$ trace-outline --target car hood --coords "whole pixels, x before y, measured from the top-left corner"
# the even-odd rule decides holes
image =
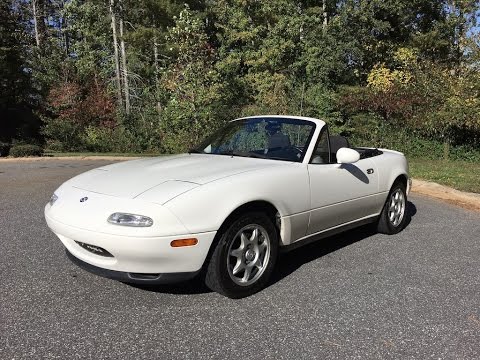
[[[178,155],[141,159],[117,163],[91,170],[70,180],[68,184],[76,188],[111,196],[129,198],[134,198],[151,189],[159,187],[155,193],[162,195],[156,198],[154,202],[163,203],[172,198],[203,184],[223,178],[272,166],[280,166],[280,161],[229,156],[221,155],[195,154],[182,154]]]

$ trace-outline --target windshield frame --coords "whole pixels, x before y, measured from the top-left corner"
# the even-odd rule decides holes
[[[189,151],[190,154],[195,153],[206,155],[221,155],[258,158],[267,160],[286,161],[286,162],[303,163],[303,162],[309,151],[312,140],[316,132],[318,124],[314,121],[304,118],[300,118],[285,116],[262,116],[246,117],[233,120],[230,121],[210,135]],[[268,157],[256,156],[256,153],[252,152],[252,156],[243,155],[239,155],[239,153],[234,151],[231,153],[226,152],[224,153],[210,153],[203,151],[207,146],[211,144],[213,140],[219,137],[222,132],[226,132],[225,129],[235,123],[241,122],[246,123],[252,121],[258,122],[267,121],[271,121],[280,122],[285,124],[312,126],[310,132],[305,142],[305,146],[300,158],[294,160],[277,157]]]

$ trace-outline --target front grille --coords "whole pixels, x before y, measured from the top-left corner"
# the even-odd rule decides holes
[[[113,257],[113,255],[106,250],[100,247],[93,245],[77,241],[75,241],[77,244],[86,250],[94,254],[105,257]]]

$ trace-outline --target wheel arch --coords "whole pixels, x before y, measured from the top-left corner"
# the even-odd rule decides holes
[[[236,208],[227,216],[218,230],[217,234],[222,233],[234,220],[234,219],[243,214],[250,212],[262,212],[266,214],[279,231],[280,227],[279,219],[280,213],[276,206],[270,202],[265,200],[252,200],[241,205]]]
[[[398,183],[402,183],[405,187],[406,191],[408,187],[408,176],[405,174],[399,174],[392,183],[391,188],[394,184]]]

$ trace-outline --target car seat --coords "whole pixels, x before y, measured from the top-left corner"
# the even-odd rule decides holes
[[[336,155],[337,151],[341,148],[345,147],[346,148],[350,148],[350,145],[348,141],[345,137],[338,135],[334,135],[330,136],[330,149],[332,162],[335,163],[337,162]]]

